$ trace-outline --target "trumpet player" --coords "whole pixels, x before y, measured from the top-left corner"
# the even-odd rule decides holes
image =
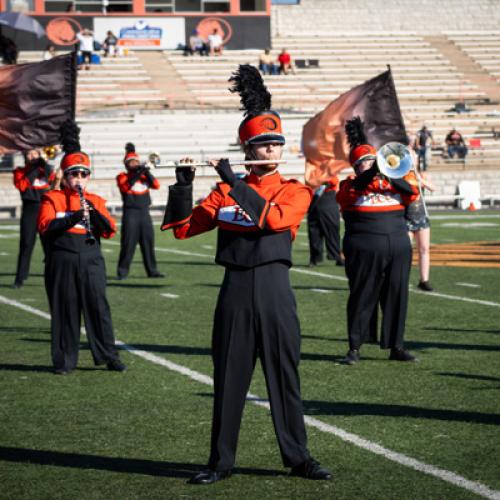
[[[351,149],[349,158],[356,174],[341,182],[337,197],[345,223],[343,246],[346,273],[349,281],[350,292],[347,307],[349,349],[344,362],[351,365],[359,361],[361,345],[373,336],[373,320],[376,316],[379,303],[383,314],[380,343],[382,349],[391,349],[389,359],[400,361],[415,361],[415,357],[404,348],[404,335],[407,310],[409,278],[412,255],[411,244],[407,233],[405,219],[405,208],[418,197],[418,189],[402,179],[389,178],[381,174],[377,166],[377,150],[368,143],[363,130],[363,123],[358,116],[348,121],[345,128]]]
[[[239,429],[246,396],[257,357],[261,359],[267,384],[273,420],[283,463],[295,475],[309,479],[328,480],[332,474],[311,457],[308,450],[300,390],[298,367],[300,356],[300,328],[294,295],[290,285],[291,245],[312,198],[312,190],[295,180],[285,180],[277,170],[277,162],[281,157],[285,141],[279,115],[271,109],[271,96],[264,85],[258,69],[243,64],[230,80],[233,84],[232,90],[240,93],[246,116],[239,128],[239,135],[247,160],[266,160],[268,164],[250,166],[248,175],[241,179],[237,177],[227,159],[210,162],[222,180],[201,204],[192,209],[192,187],[194,168],[176,168],[177,183],[169,188],[169,195],[162,230],[172,229],[176,238],[183,239],[217,228],[218,240],[215,261],[225,268],[225,277],[220,290],[214,317],[212,347],[214,370],[214,398],[211,446],[207,469],[195,475],[191,480],[192,484],[208,485],[229,477],[234,466]]]
[[[106,364],[109,370],[123,372],[127,368],[120,360],[115,345],[110,309],[106,296],[106,277],[105,264],[100,248],[100,238],[111,238],[115,233],[115,223],[106,208],[104,199],[86,190],[91,170],[90,160],[87,154],[80,150],[78,135],[79,129],[73,121],[64,125],[62,132],[63,146],[65,153],[60,165],[64,178],[64,189],[51,191],[43,196],[38,219],[38,229],[45,239],[47,250],[45,269],[45,282],[51,313],[51,355],[55,374],[67,375],[77,367],[79,350],[81,314],[83,314],[87,336],[94,363],[98,365]]]
[[[43,158],[40,150],[35,149],[24,152],[25,166],[14,169],[14,185],[19,190],[22,201],[22,209],[20,225],[20,242],[18,259],[15,280],[12,286],[14,288],[20,288],[28,277],[32,253],[35,245],[37,232],[37,219],[41,201],[42,195],[50,189],[50,184],[53,180],[55,175],[52,166]]]
[[[128,142],[125,147],[126,153],[123,161],[126,169],[116,177],[117,184],[121,194],[123,203],[123,214],[121,228],[121,245],[116,277],[120,280],[126,279],[129,274],[129,270],[138,242],[141,250],[144,265],[148,278],[161,278],[165,276],[158,271],[154,248],[154,231],[149,209],[151,204],[150,189],[156,190],[160,188],[160,184],[146,165],[141,165],[139,157],[135,150],[134,144]]]

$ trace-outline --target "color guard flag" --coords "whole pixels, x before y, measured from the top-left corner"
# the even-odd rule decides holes
[[[356,116],[360,116],[364,123],[364,129],[369,143],[377,149],[388,142],[395,141],[409,144],[390,68],[388,70],[341,95],[321,112],[309,120],[303,128],[302,143],[303,151],[306,159],[305,176],[306,183],[312,187],[319,186],[341,170],[349,166],[349,147],[344,128],[346,121]]]
[[[59,144],[60,140],[60,126],[66,120],[75,116],[76,83],[76,63],[74,54],[67,54],[45,61],[34,63],[4,66],[0,68],[0,154]]]

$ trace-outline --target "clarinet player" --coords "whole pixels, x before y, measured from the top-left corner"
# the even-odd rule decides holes
[[[86,191],[91,169],[89,156],[81,151],[78,137],[79,129],[73,121],[65,124],[62,133],[64,155],[60,167],[63,173],[64,185],[63,190],[53,190],[43,196],[38,221],[38,229],[46,241],[47,255],[45,267],[45,281],[51,315],[51,350],[54,374],[67,375],[77,367],[80,339],[81,317],[83,313],[86,332],[94,363],[107,366],[108,370],[122,372],[126,371],[126,366],[121,362],[116,348],[109,305],[106,296],[106,274],[104,261],[100,248],[100,238],[110,238],[116,233],[115,222],[107,211],[104,199]]]

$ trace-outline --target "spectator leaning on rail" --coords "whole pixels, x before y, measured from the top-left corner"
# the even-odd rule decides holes
[[[425,171],[429,167],[431,158],[433,139],[432,133],[424,124],[421,129],[417,133],[415,137],[414,148],[417,154],[418,158],[418,166],[421,171]]]
[[[447,148],[448,158],[454,158],[456,154],[456,156],[461,159],[465,159],[468,151],[464,140],[462,135],[453,127],[452,130],[446,135],[445,141]]]

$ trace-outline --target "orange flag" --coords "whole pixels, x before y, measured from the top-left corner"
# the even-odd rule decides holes
[[[360,116],[364,123],[364,127],[368,142],[377,149],[388,142],[395,141],[409,144],[390,68],[388,70],[341,95],[321,112],[309,120],[303,128],[302,143],[303,151],[306,159],[305,176],[306,183],[312,187],[319,186],[341,170],[349,166],[349,147],[344,129],[346,121],[356,116]]]

